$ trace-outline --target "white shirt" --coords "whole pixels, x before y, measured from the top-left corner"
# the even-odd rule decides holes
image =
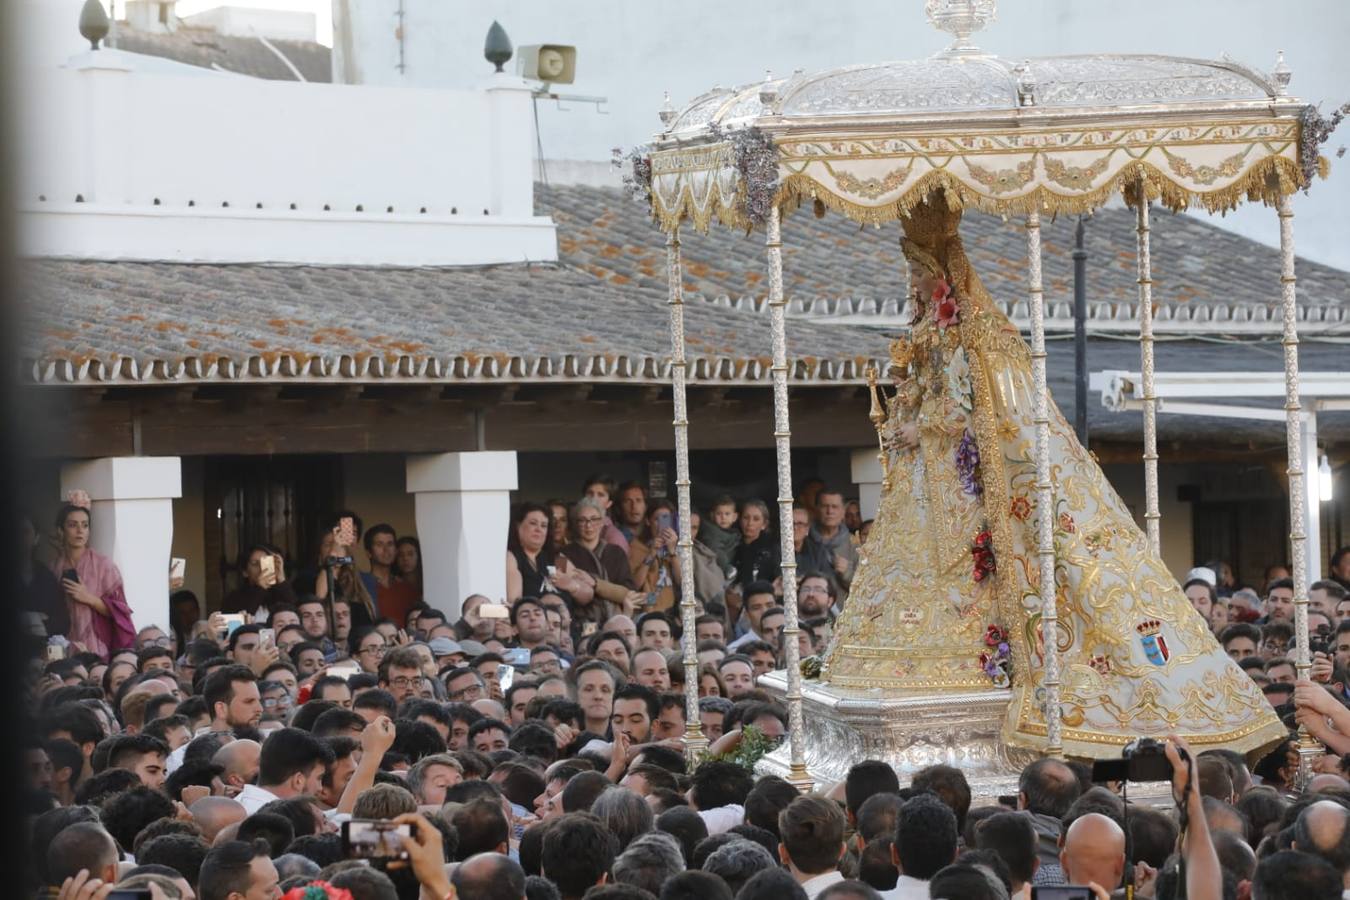
[[[903,874],[899,876],[895,889],[882,894],[884,900],[929,900],[929,883]]]
[[[736,804],[732,804],[700,812],[699,813],[707,828],[709,836],[726,832],[744,822],[744,807]]]
[[[173,774],[183,763],[184,758],[189,741],[171,752],[166,759],[166,774]]]
[[[738,652],[742,646],[751,642],[765,640],[752,630],[750,630],[727,645],[727,650],[729,654]]]
[[[815,900],[818,894],[830,886],[841,881],[845,880],[843,874],[837,870],[817,875],[800,884],[809,900]]]
[[[268,803],[281,798],[265,789],[253,784],[245,785],[235,799],[245,808],[247,815],[252,815]]]

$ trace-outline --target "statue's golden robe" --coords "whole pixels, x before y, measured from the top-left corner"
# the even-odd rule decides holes
[[[1034,390],[1029,347],[991,301],[964,254],[957,228],[960,216],[937,194],[905,221],[905,250],[923,284],[911,333],[892,347],[898,389],[882,432],[890,471],[873,527],[826,658],[824,679],[837,686],[911,692],[989,689],[1003,679],[980,662],[990,625],[1002,627],[1008,638],[1012,698],[1003,728],[1009,745],[1042,750],[1046,740],[1035,476]],[[1052,401],[1049,431],[1053,495],[1055,563],[1064,752],[1074,757],[1111,757],[1133,738],[1178,733],[1198,748],[1223,746],[1249,754],[1273,745],[1288,734],[1259,690],[1222,650]]]

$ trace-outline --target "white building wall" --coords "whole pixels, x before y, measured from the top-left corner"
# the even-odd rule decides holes
[[[678,105],[716,84],[731,85],[761,80],[766,66],[779,74],[891,59],[923,58],[944,47],[948,38],[926,24],[918,0],[856,0],[834,4],[661,0],[589,0],[546,4],[531,0],[401,0],[405,13],[402,43],[405,71],[398,72],[399,38],[395,28],[399,0],[333,0],[335,71],[341,79],[372,84],[459,85],[490,70],[481,53],[491,21],[499,20],[515,44],[562,43],[578,46],[576,93],[610,97],[605,116],[582,104],[539,103],[542,155],[549,160],[608,160],[611,148],[642,143],[657,129],[663,89]],[[1305,0],[1276,6],[1265,0],[1138,0],[1129,4],[1057,0],[1003,0],[997,21],[975,39],[984,48],[1007,57],[1102,52],[1147,52],[1216,58],[1223,54],[1267,71],[1282,48],[1293,71],[1292,93],[1330,108],[1348,99],[1350,57],[1341,45],[1350,28],[1350,4],[1340,0]],[[1350,268],[1350,178],[1342,173],[1295,200],[1300,255]],[[1255,207],[1214,221],[1271,245],[1278,241],[1274,212]],[[550,170],[550,177],[565,178],[562,166]],[[1350,132],[1332,144],[1349,142]]]

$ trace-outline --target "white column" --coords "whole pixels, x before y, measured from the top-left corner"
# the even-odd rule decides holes
[[[783,284],[781,241],[781,212],[777,206],[772,206],[766,226],[766,244],[769,280],[768,300],[771,314],[772,346],[772,377],[775,417],[775,437],[780,537],[782,599],[785,612],[785,624],[782,637],[787,689],[786,694],[789,718],[790,770],[786,779],[804,793],[810,792],[813,783],[804,763],[805,747],[798,634],[796,567],[792,528],[791,440],[785,322],[786,301]]]
[[[85,203],[111,206],[135,201],[131,184],[130,141],[131,129],[127,129],[123,111],[133,107],[134,80],[129,66],[118,51],[105,50],[87,52],[70,60],[67,66],[81,72],[80,101],[82,105],[83,146],[77,149],[74,159],[78,161],[80,190]],[[75,196],[51,198],[64,203],[75,202]]]
[[[482,594],[494,602],[504,602],[506,590],[505,558],[510,516],[510,492],[518,488],[516,451],[480,451],[410,456],[406,462],[406,491],[415,495],[415,521],[423,555],[424,596],[428,604],[456,618],[464,599],[473,594]]]
[[[1322,501],[1319,491],[1318,427],[1316,405],[1314,401],[1303,411],[1301,445],[1303,460],[1305,498],[1305,550],[1306,584],[1311,584],[1322,579],[1320,510]]]
[[[1156,419],[1157,400],[1154,385],[1154,345],[1152,310],[1151,247],[1150,206],[1144,183],[1141,179],[1138,189],[1137,224],[1137,273],[1141,358],[1141,385],[1143,393],[1143,417],[1145,485],[1145,523],[1147,539],[1153,553],[1161,558],[1160,521],[1158,490]]]
[[[1294,588],[1294,652],[1295,668],[1300,679],[1308,679],[1311,666],[1307,615],[1308,601],[1307,530],[1307,457],[1303,443],[1305,425],[1300,401],[1295,256],[1292,201],[1287,194],[1278,200],[1281,258],[1282,338],[1285,368],[1285,398],[1290,534],[1290,567]],[[1299,759],[1298,788],[1304,789],[1313,776],[1312,763],[1322,752],[1321,744],[1301,725],[1298,732]]]
[[[1037,501],[1039,587],[1042,616],[1041,626],[1044,645],[1043,685],[1045,690],[1047,735],[1046,754],[1055,757],[1062,756],[1060,693],[1060,672],[1057,645],[1057,603],[1055,582],[1053,489],[1049,445],[1049,391],[1047,382],[1042,273],[1042,254],[1039,210],[1028,213],[1026,225],[1028,236],[1028,284],[1032,339],[1031,348],[1034,388],[1035,457]]]
[[[122,574],[125,594],[137,629],[152,624],[169,629],[169,565],[173,533],[173,500],[182,496],[180,459],[176,457],[119,457],[68,463],[61,468],[61,487],[63,499],[72,489],[88,492],[91,502],[91,548],[113,559]]]
[[[872,448],[864,448],[851,451],[851,479],[858,487],[858,496],[861,516],[863,520],[874,519],[878,512],[884,477],[881,463],[876,450]]]
[[[491,215],[524,218],[534,217],[533,197],[535,138],[533,122],[532,87],[521,78],[503,73],[491,75],[486,87],[487,99],[491,107],[492,149],[489,175],[491,179]]]
[[[686,724],[684,747],[690,765],[696,765],[706,752],[709,743],[702,731],[699,710],[697,643],[695,622],[697,616],[692,545],[687,396],[686,384],[688,374],[684,314],[680,236],[678,223],[667,236],[668,292],[672,354],[671,376],[679,536],[678,554],[681,570],[681,637],[685,678]]]

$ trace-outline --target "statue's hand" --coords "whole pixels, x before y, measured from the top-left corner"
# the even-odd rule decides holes
[[[898,431],[901,444],[905,447],[915,447],[918,443],[918,427],[913,421],[907,421],[900,425]]]

